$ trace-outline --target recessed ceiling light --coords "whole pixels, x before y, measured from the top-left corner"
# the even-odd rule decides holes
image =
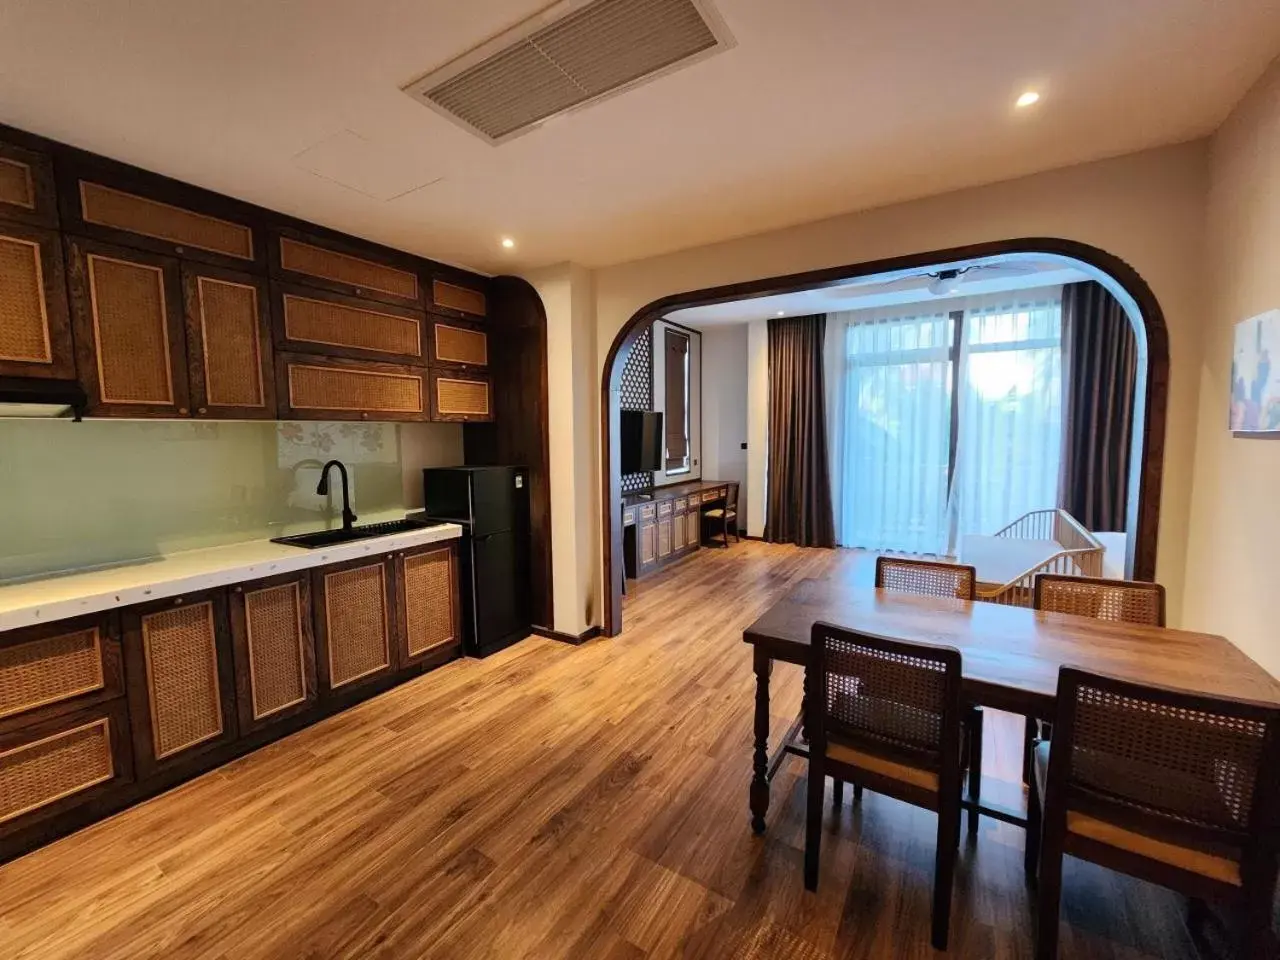
[[[776,316],[781,317],[785,315],[785,311],[780,310],[776,312]]]
[[[1028,107],[1038,102],[1040,98],[1040,94],[1035,91],[1029,90],[1020,95],[1016,102],[1016,106],[1020,108]]]
[[[506,249],[513,249],[515,246],[515,242],[511,237],[506,237],[501,240],[501,246]]]

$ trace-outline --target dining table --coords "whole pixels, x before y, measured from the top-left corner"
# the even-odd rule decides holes
[[[808,662],[812,626],[819,621],[877,637],[953,647],[961,652],[965,703],[1048,720],[1054,717],[1059,668],[1066,665],[1147,684],[1280,705],[1280,682],[1225,638],[1211,634],[1098,619],[985,602],[920,596],[855,585],[839,579],[800,581],[744,631],[743,640],[752,647],[755,682],[753,772],[748,795],[752,829],[763,834],[770,800],[770,782],[787,755],[808,756],[800,715],[770,753],[770,678],[775,660],[804,666]],[[966,799],[965,805],[1007,822],[1025,825],[1025,816],[1012,808]]]

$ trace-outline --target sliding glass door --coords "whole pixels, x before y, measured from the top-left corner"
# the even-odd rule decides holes
[[[953,322],[945,313],[917,316],[880,316],[847,325],[845,340],[846,348],[840,475],[855,482],[838,484],[840,528],[836,536],[839,543],[872,549],[935,553],[943,548],[947,532],[946,515],[953,394]]]
[[[846,546],[911,553],[939,554],[954,553],[960,534],[993,533],[1027,511],[1056,506],[1061,442],[1061,298],[1056,290],[1024,301],[989,299],[948,302],[946,311],[928,304],[928,312],[909,314],[901,307],[834,315],[833,322],[845,322],[835,497],[839,500],[837,541]]]

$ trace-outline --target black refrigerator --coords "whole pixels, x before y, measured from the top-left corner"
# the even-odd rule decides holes
[[[514,466],[428,468],[424,470],[424,512],[427,519],[457,523],[464,527],[460,548],[460,567],[465,649],[469,655],[484,657],[529,636],[531,618],[529,485],[527,468]]]

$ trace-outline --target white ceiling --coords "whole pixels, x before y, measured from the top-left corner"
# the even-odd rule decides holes
[[[0,0],[0,120],[276,209],[426,255],[497,273],[568,260],[603,265],[1210,133],[1280,48],[1280,3],[1270,0],[1077,0],[1053,4],[1008,0],[894,0],[717,0],[736,48],[493,148],[411,100],[399,88],[546,6],[543,0]],[[1011,103],[1028,86],[1043,91],[1039,106],[1016,114]],[[498,243],[507,234],[518,241],[508,253]]]
[[[938,267],[889,273],[860,278],[848,284],[784,294],[681,309],[667,314],[665,318],[697,329],[733,325],[779,316],[799,316],[920,303],[943,304],[958,298],[1041,288],[1095,279],[1074,261],[1059,257],[1040,259],[1024,254],[1013,257],[997,257],[964,261],[943,266],[955,269],[978,264],[994,266],[1016,263],[1034,271],[1021,276],[983,279],[977,270],[963,281],[954,293],[935,295],[929,291],[930,273],[938,273]],[[891,286],[886,292],[879,289],[886,284]]]

